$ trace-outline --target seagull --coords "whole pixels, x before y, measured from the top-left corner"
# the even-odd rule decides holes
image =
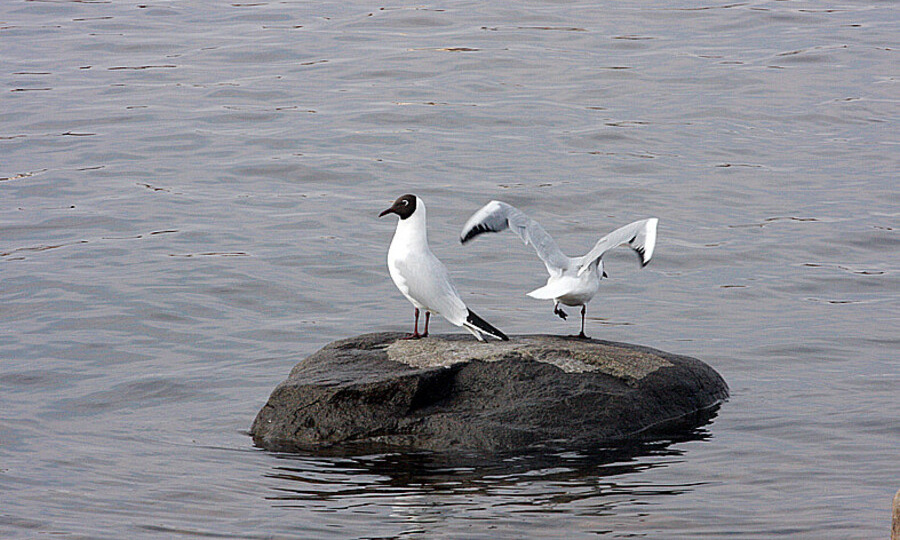
[[[600,279],[608,277],[604,270],[602,257],[608,250],[626,244],[640,255],[642,266],[648,264],[652,256],[656,241],[658,218],[650,218],[634,222],[617,229],[600,239],[588,253],[580,257],[569,257],[563,254],[553,239],[538,223],[516,208],[506,203],[494,200],[475,212],[465,224],[459,239],[464,244],[484,232],[500,232],[508,228],[521,238],[526,245],[531,244],[545,265],[549,275],[546,285],[528,293],[531,298],[554,300],[554,313],[565,320],[568,314],[560,308],[560,304],[571,306],[581,306],[581,332],[577,337],[587,339],[584,330],[586,306],[599,290]]]
[[[427,242],[426,219],[426,208],[422,199],[412,194],[407,194],[398,198],[391,207],[381,212],[379,218],[391,213],[399,215],[398,224],[388,252],[388,266],[391,277],[400,292],[415,306],[415,331],[405,339],[415,339],[428,336],[428,326],[431,312],[439,314],[456,326],[461,326],[471,333],[480,341],[484,341],[484,334],[506,342],[510,338],[467,308],[451,280],[446,268],[431,251]],[[423,334],[419,334],[418,325],[420,310],[425,310],[425,326]]]

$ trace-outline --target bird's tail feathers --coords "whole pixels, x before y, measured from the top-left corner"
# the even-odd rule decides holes
[[[469,332],[474,336],[475,336],[478,341],[484,342],[485,340],[480,331],[475,327],[468,323],[463,323],[462,327]]]
[[[506,341],[510,340],[504,333],[492,325],[470,310],[468,310],[467,318],[463,326],[465,328],[476,336],[479,340],[484,341],[480,334],[483,333],[491,336],[499,340]]]
[[[567,293],[566,285],[555,282],[544,286],[527,293],[526,293],[529,297],[541,300],[552,300]]]

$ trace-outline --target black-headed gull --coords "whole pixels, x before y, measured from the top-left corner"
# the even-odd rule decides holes
[[[639,253],[643,267],[650,261],[655,247],[658,219],[651,218],[633,222],[620,228],[601,238],[586,255],[579,257],[569,257],[563,254],[553,239],[539,224],[511,205],[497,200],[490,202],[473,214],[463,227],[460,239],[463,244],[484,232],[499,232],[509,228],[527,245],[531,243],[550,274],[546,285],[528,293],[530,297],[538,299],[549,299],[554,301],[554,313],[563,319],[568,316],[558,305],[581,306],[581,331],[578,337],[587,338],[584,332],[584,322],[587,303],[595,296],[599,289],[601,279],[608,276],[604,273],[602,257],[610,249],[626,244]]]
[[[428,333],[428,323],[432,312],[439,314],[456,326],[461,326],[470,332],[480,341],[484,341],[483,334],[506,341],[507,336],[467,308],[451,280],[447,269],[430,250],[427,240],[425,203],[420,198],[410,193],[398,198],[391,207],[380,213],[379,217],[392,213],[399,216],[398,224],[388,252],[388,266],[391,277],[400,291],[415,307],[415,321],[414,332],[409,338],[427,337]],[[421,335],[418,331],[418,322],[420,310],[425,310],[425,328]]]

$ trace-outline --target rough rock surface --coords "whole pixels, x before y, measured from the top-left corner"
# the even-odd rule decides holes
[[[435,336],[418,340],[399,340],[401,333],[368,334],[331,343],[296,365],[287,380],[277,386],[251,426],[254,443],[270,450],[308,450],[325,446],[371,444],[437,451],[453,450],[502,451],[543,444],[594,445],[651,438],[675,427],[700,424],[728,395],[727,384],[712,368],[698,360],[635,345],[543,335],[513,336],[509,342],[478,342],[466,335]]]

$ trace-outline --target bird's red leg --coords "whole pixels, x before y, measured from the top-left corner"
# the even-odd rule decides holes
[[[418,331],[419,309],[415,307],[415,314],[414,333],[406,336],[400,339],[417,339],[422,337]],[[426,317],[427,320],[427,314]],[[427,323],[426,326],[427,328]]]
[[[427,337],[428,335],[428,331],[430,316],[431,315],[430,311],[426,311],[425,314],[425,324],[424,333],[420,336],[423,337]]]

